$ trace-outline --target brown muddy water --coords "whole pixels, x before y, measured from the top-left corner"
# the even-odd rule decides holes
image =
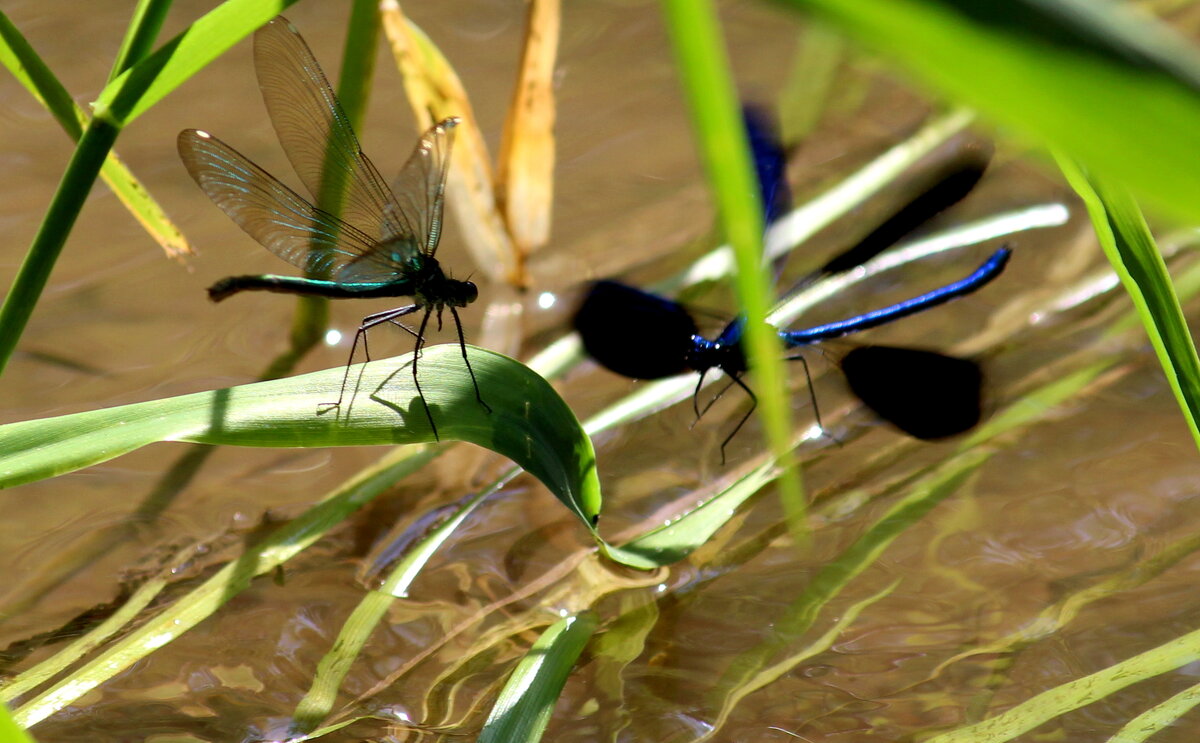
[[[341,690],[348,709],[384,709],[452,733],[422,734],[380,722],[358,722],[330,739],[458,740],[475,735],[506,672],[542,628],[521,624],[529,609],[596,609],[603,623],[557,704],[546,741],[691,741],[709,732],[718,718],[732,669],[768,646],[775,675],[739,699],[711,741],[895,741],[977,720],[1198,629],[1198,454],[1141,331],[1111,331],[1130,303],[1103,281],[1104,262],[1081,208],[1046,163],[1002,139],[981,187],[927,229],[935,230],[1034,204],[1064,203],[1072,215],[1067,225],[1018,235],[1011,267],[993,286],[952,306],[870,333],[869,341],[978,352],[988,367],[993,415],[1033,410],[1029,421],[974,449],[984,461],[923,517],[898,534],[797,633],[797,600],[931,468],[950,460],[961,442],[918,445],[879,425],[854,405],[819,354],[813,368],[823,416],[833,435],[800,445],[815,526],[812,545],[803,550],[788,536],[774,492],[765,491],[699,552],[672,569],[644,576],[584,558],[588,536],[537,481],[520,477],[472,516],[375,634]],[[285,266],[242,233],[196,188],[175,155],[175,135],[185,127],[208,128],[276,174],[289,173],[258,94],[247,41],[128,127],[116,149],[199,249],[184,265],[166,259],[102,185],[92,194],[0,386],[3,423],[43,417],[246,383],[285,345],[295,302],[279,295],[249,293],[214,306],[203,290],[222,275],[285,271]],[[481,300],[463,313],[469,340],[525,358],[566,332],[570,302],[581,280],[616,274],[650,282],[714,245],[711,216],[657,3],[616,0],[565,4],[558,79],[558,161],[552,241],[533,261],[533,289],[524,297],[482,282]],[[385,449],[219,449],[155,518],[136,517],[187,447],[163,443],[82,471],[0,493],[1,644],[11,674],[45,658],[106,614],[141,577],[179,561],[176,595],[229,559],[256,533],[296,514],[385,453]],[[273,580],[261,578],[197,628],[32,729],[40,740],[250,740],[279,737],[324,653],[385,562],[431,511],[479,488],[500,466],[496,456],[459,444],[293,561]],[[686,403],[596,437],[607,535],[672,516],[729,481],[762,450],[753,422],[731,444],[729,466],[720,467],[718,445],[746,408],[733,394],[695,426]],[[938,109],[891,75],[885,61],[857,56],[845,63],[833,101],[790,164],[798,201],[814,195],[917,130]],[[404,9],[440,46],[463,78],[493,153],[498,146],[524,25],[523,4],[511,0],[420,1]],[[1,282],[10,283],[72,150],[58,126],[10,77],[0,74]],[[120,43],[127,7],[44,0],[6,3],[4,10],[82,104],[93,99]],[[738,82],[748,98],[773,102],[786,86],[802,29],[795,16],[768,4],[730,1],[722,9]],[[1136,714],[1197,682],[1193,663],[1057,718],[1019,740],[1103,741]],[[901,299],[967,273],[995,242],[887,273],[820,307],[814,324]],[[982,129],[955,138],[883,194],[802,246],[787,271],[800,274],[867,231],[925,174],[995,134]],[[417,136],[398,78],[382,48],[362,143],[385,175],[396,172]],[[555,384],[582,419],[638,387],[584,362]],[[310,1],[287,12],[334,77],[347,7]],[[1082,390],[1040,410],[1032,393],[1096,364],[1104,367]],[[439,257],[461,277],[476,270],[449,219]],[[333,303],[333,327],[345,334],[383,302]],[[341,365],[348,350],[346,337],[306,357],[298,373]],[[813,424],[802,372],[793,369],[793,415],[798,431]],[[212,5],[181,1],[173,10],[164,39]],[[1200,723],[1193,713],[1154,741],[1193,741]],[[379,333],[375,355],[407,353],[410,338]],[[523,340],[515,349],[480,327],[486,314]],[[806,649],[855,611],[858,616],[811,653]],[[728,292],[716,291],[703,304],[728,312]],[[121,539],[95,556],[87,546],[112,533]]]

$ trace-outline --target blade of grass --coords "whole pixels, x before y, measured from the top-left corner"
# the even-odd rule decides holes
[[[354,131],[362,131],[368,96],[375,68],[376,53],[381,27],[381,20],[375,2],[368,0],[353,0],[344,43],[337,92],[338,99]]]
[[[1133,684],[1163,675],[1200,659],[1200,629],[1096,672],[1049,689],[987,720],[927,739],[927,743],[1001,743],[1012,740],[1057,717],[1107,697]]]
[[[29,727],[71,704],[98,686],[178,637],[211,615],[226,602],[247,588],[254,577],[271,571],[316,541],[380,493],[392,487],[397,480],[421,468],[438,453],[436,447],[396,450],[371,467],[359,473],[329,495],[327,499],[285,525],[251,548],[237,561],[227,565],[198,587],[123,637],[97,657],[72,670],[71,675],[22,705],[13,714],[19,725]]]
[[[75,104],[69,93],[5,13],[0,10],[0,61],[19,82],[54,116],[73,139],[78,139],[82,132],[82,123],[88,118]]]
[[[801,542],[807,542],[806,503],[799,471],[793,464],[789,443],[791,429],[782,352],[777,334],[764,322],[773,296],[763,268],[763,219],[748,145],[715,7],[709,0],[663,0],[664,13],[710,186],[712,190],[723,231],[732,246],[737,266],[736,286],[740,307],[746,318],[745,340],[750,366],[754,371],[766,441],[781,469],[779,489],[794,536]]]
[[[716,496],[700,504],[681,517],[618,546],[607,546],[607,554],[627,564],[635,559],[653,566],[666,566],[684,559],[705,542],[732,518],[738,507],[764,487],[778,478],[780,472],[771,459],[763,463]]]
[[[1138,207],[1127,190],[1110,181],[1089,174],[1065,157],[1058,156],[1058,163],[1065,176],[1085,204],[1100,244],[1132,300],[1194,439],[1200,448],[1200,360],[1162,256]]]
[[[155,51],[123,72],[103,89],[93,106],[96,118],[119,127],[127,125],[234,45],[279,14],[297,0],[226,0]]]
[[[94,118],[84,130],[35,237],[0,308],[0,374],[4,370],[30,318],[91,188],[119,133],[119,129]]]
[[[7,17],[0,11],[0,61],[34,97],[53,115],[73,141],[78,141],[89,118]],[[115,152],[110,152],[101,169],[101,177],[125,207],[160,246],[169,258],[178,259],[193,252],[186,239],[146,189],[126,167]]]
[[[344,679],[375,629],[398,598],[405,597],[412,582],[436,552],[476,508],[510,481],[510,476],[496,481],[486,489],[470,497],[443,522],[417,542],[394,567],[380,586],[366,595],[346,621],[332,647],[319,663],[311,687],[293,712],[294,732],[310,733],[330,715]]]
[[[535,743],[541,739],[570,671],[598,625],[598,618],[590,611],[560,620],[546,630],[519,663],[501,692],[477,741],[481,743]]]
[[[1200,704],[1200,683],[1187,688],[1133,718],[1120,729],[1117,734],[1110,738],[1108,743],[1141,743],[1157,733],[1169,727],[1177,725],[1181,717]]]
[[[111,82],[118,75],[147,56],[172,4],[171,0],[139,0],[107,80]]]
[[[117,610],[85,634],[47,659],[23,671],[0,688],[0,700],[6,704],[46,682],[98,648],[106,641],[133,623],[144,609],[169,585],[172,577],[168,571],[164,571],[141,585]]]

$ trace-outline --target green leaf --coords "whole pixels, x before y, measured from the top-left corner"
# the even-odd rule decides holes
[[[19,725],[29,727],[64,708],[131,666],[156,652],[214,614],[224,604],[249,587],[255,577],[270,572],[342,524],[349,516],[400,480],[427,465],[437,453],[432,446],[393,449],[374,465],[355,475],[330,493],[327,498],[249,547],[240,558],[226,564],[205,581],[178,599],[170,602],[135,628],[128,630],[128,623],[114,617],[128,632],[107,645],[101,652],[72,669],[71,673],[23,703],[13,714]],[[58,654],[65,656],[52,663],[55,667],[74,665],[93,650],[96,632],[106,635],[121,628],[107,622],[84,638],[84,642],[72,644]],[[13,683],[26,687],[41,685],[47,671],[54,674],[54,668],[34,668],[17,677]]]
[[[109,81],[125,70],[148,55],[171,6],[171,0],[138,0],[130,22],[108,78]]]
[[[1138,715],[1125,724],[1118,733],[1109,739],[1109,743],[1140,743],[1169,727],[1180,724],[1178,719],[1192,710],[1200,701],[1200,685],[1193,685],[1155,706]]]
[[[0,488],[23,484],[99,463],[154,442],[175,441],[246,446],[299,447],[426,443],[435,440],[412,376],[412,354],[350,367],[346,399],[340,409],[326,410],[336,397],[345,371],[341,367],[300,376],[69,415],[0,426]],[[479,402],[458,345],[449,344],[425,348],[419,362],[420,385],[443,440],[467,441],[503,454],[538,478],[590,528],[601,507],[592,444],[568,406],[542,377],[518,362],[489,350],[467,347],[472,366],[491,414]]]
[[[73,139],[78,139],[82,132],[81,119],[84,115],[65,88],[7,16],[0,11],[0,62],[30,93],[36,97],[59,122]]]
[[[1087,207],[1099,242],[1132,299],[1198,447],[1200,441],[1200,360],[1162,256],[1136,203],[1125,188],[1085,173],[1066,158],[1059,157],[1060,167]]]
[[[63,86],[7,17],[0,12],[0,61],[29,92],[52,114],[72,140],[79,140],[89,116],[77,105]],[[101,170],[101,176],[117,197],[150,235],[162,247],[169,257],[178,258],[192,252],[190,245],[162,208],[150,195],[145,187],[127,168],[114,152],[109,152]]]
[[[663,10],[700,151],[722,230],[733,250],[737,268],[735,279],[740,308],[745,318],[744,344],[755,379],[757,410],[762,419],[765,438],[781,467],[779,491],[794,535],[799,541],[807,541],[806,501],[799,469],[791,464],[790,415],[782,350],[777,333],[764,322],[773,297],[763,265],[763,206],[760,201],[745,128],[740,117],[737,92],[734,85],[715,4],[709,0],[663,0]]]
[[[7,708],[0,708],[0,741],[4,741],[4,743],[34,743],[34,738],[16,723]]]
[[[728,522],[742,504],[779,476],[779,470],[773,458],[765,462],[721,492],[675,520],[651,531],[647,532],[620,546],[606,545],[606,552],[614,559],[627,565],[644,569],[666,566],[682,560],[706,542],[714,533]]]
[[[230,48],[292,4],[296,0],[228,0],[194,22],[184,31],[120,75],[102,90],[94,106],[96,117],[120,127],[126,125]]]
[[[1184,220],[1200,220],[1200,54],[1173,30],[1125,3],[1071,0],[790,0],[791,5],[816,11],[876,49],[887,53],[946,95],[977,108],[994,122],[1065,152],[1104,175],[1122,181],[1139,194]]]
[[[533,743],[540,740],[571,669],[596,628],[598,620],[590,611],[561,620],[547,629],[520,662],[499,696],[477,741],[481,743]]]
[[[1012,740],[1050,720],[1112,695],[1133,684],[1169,674],[1177,669],[1200,660],[1200,629],[1096,672],[1059,685],[1037,695],[987,720],[927,739],[927,743],[1001,743]]]

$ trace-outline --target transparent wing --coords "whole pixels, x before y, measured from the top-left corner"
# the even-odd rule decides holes
[[[376,242],[355,227],[314,206],[235,150],[206,132],[185,129],[178,137],[178,148],[184,165],[203,191],[241,228],[274,254],[313,275],[341,278],[350,265],[356,281],[396,282],[401,275],[397,268],[376,263],[361,264],[360,259],[376,250]]]
[[[460,122],[459,117],[450,117],[433,126],[423,135],[395,181],[393,192],[397,195],[396,212],[390,216],[402,225],[407,233],[416,237],[416,243],[424,254],[433,255],[437,248],[440,237],[445,187],[455,128]]]
[[[385,181],[364,153],[331,86],[303,38],[286,19],[278,16],[255,33],[254,53],[259,85],[271,120],[284,150],[316,205],[328,211],[341,214],[343,220],[374,240],[385,241],[405,234],[408,226],[397,221],[398,207]]]
[[[388,207],[388,223],[401,226],[397,235],[386,240],[374,251],[364,254],[343,271],[344,280],[364,281],[363,275],[373,275],[385,270],[402,271],[419,270],[424,256],[434,256],[440,237],[445,185],[454,129],[461,120],[452,116],[431,127],[420,139],[398,177],[395,186],[396,201]]]

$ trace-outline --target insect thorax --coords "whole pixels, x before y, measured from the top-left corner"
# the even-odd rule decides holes
[[[446,276],[435,258],[421,255],[421,267],[410,274],[413,281],[414,289],[413,295],[418,305],[439,309],[443,307],[464,307],[477,299],[478,289],[472,282],[454,279]]]
[[[411,237],[397,236],[382,242],[375,250],[382,252],[388,262],[402,269],[406,275],[416,277],[432,272],[441,275],[441,270],[436,259],[423,253],[418,245]]]
[[[717,367],[729,375],[739,375],[745,372],[747,367],[740,343],[737,339],[730,343],[727,339],[710,340],[696,334],[692,339],[691,346],[687,354],[687,366],[700,373]]]

